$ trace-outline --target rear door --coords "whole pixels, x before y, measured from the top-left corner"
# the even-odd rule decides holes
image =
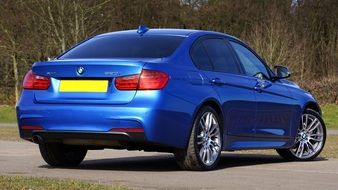
[[[296,102],[293,98],[287,87],[278,81],[272,81],[268,79],[271,77],[271,72],[267,67],[258,57],[255,53],[244,45],[238,42],[231,41],[230,43],[234,49],[238,57],[242,64],[245,71],[246,75],[256,81],[255,88],[255,95],[257,100],[256,129],[256,137],[290,137],[290,129],[293,122],[293,116],[295,115],[297,107],[296,106]]]
[[[256,81],[242,75],[242,72],[240,67],[235,60],[234,56],[222,37],[204,37],[195,42],[190,52],[195,65],[206,75],[210,83],[218,94],[222,102],[222,106],[224,113],[224,130],[228,135],[247,136],[251,136],[255,134],[254,130],[255,128],[255,115],[256,105],[255,94],[253,90]]]

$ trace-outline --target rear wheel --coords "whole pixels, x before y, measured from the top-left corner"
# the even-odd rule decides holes
[[[86,155],[87,151],[87,149],[79,146],[66,145],[58,143],[40,143],[39,146],[40,152],[43,158],[50,166],[57,167],[73,167],[78,165],[82,162]]]
[[[320,115],[316,112],[312,110],[307,110],[303,113],[301,121],[301,125],[298,129],[294,147],[290,149],[277,149],[278,154],[287,160],[291,161],[295,160],[304,161],[311,160],[315,158],[319,155],[323,148],[325,143],[326,137],[326,130],[325,125]]]
[[[212,107],[206,106],[201,109],[197,115],[193,127],[190,137],[187,149],[181,150],[177,150],[175,153],[176,160],[178,164],[182,169],[189,170],[210,170],[216,167],[219,160],[222,148],[222,138],[221,123],[219,117],[217,113]]]

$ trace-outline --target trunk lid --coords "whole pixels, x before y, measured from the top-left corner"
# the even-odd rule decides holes
[[[125,104],[130,102],[133,98],[135,96],[136,90],[122,91],[117,90],[114,84],[115,77],[137,74],[140,74],[145,63],[145,60],[114,60],[110,59],[106,60],[57,60],[45,62],[39,62],[34,64],[32,69],[35,74],[42,76],[49,76],[51,79],[51,87],[47,90],[34,90],[35,101],[38,103],[67,103],[90,104]]]

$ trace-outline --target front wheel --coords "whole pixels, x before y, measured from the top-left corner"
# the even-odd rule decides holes
[[[40,152],[43,158],[50,166],[57,167],[73,167],[78,165],[82,162],[86,155],[87,151],[87,149],[80,146],[65,145],[60,143],[40,143],[39,146]]]
[[[177,150],[175,153],[176,160],[178,164],[182,169],[189,170],[210,170],[215,168],[219,160],[222,148],[222,137],[221,122],[219,118],[218,113],[212,108],[208,106],[204,106],[198,113],[196,118],[194,122],[187,149],[181,150]]]
[[[323,120],[320,115],[316,112],[308,109],[303,114],[301,120],[301,124],[297,132],[297,135],[295,141],[295,146],[290,149],[277,149],[278,154],[287,160],[291,161],[295,160],[304,161],[312,160],[318,156],[322,150],[325,144],[326,136],[326,128]]]

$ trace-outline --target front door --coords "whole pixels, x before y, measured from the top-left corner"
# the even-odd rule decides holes
[[[249,49],[243,44],[231,41],[233,42],[230,42],[243,66],[247,76],[256,80],[255,91],[256,91],[255,95],[257,100],[256,127],[255,131],[256,137],[286,138],[290,137],[291,128],[294,116],[297,110],[296,103],[291,94],[281,81],[274,81],[270,80],[271,76],[271,72],[259,58]]]

